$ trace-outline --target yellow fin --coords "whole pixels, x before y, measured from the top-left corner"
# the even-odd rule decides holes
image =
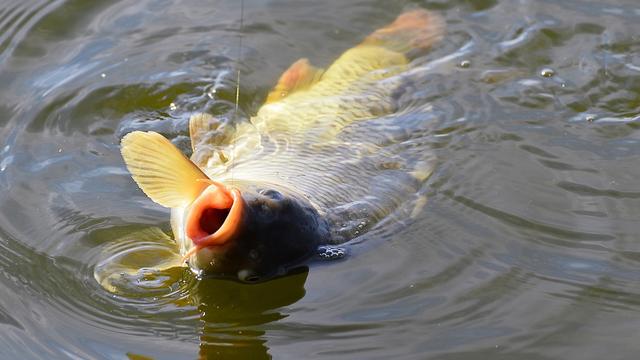
[[[426,50],[443,37],[444,28],[444,22],[440,16],[422,9],[415,9],[404,13],[398,16],[394,22],[386,26],[375,31],[366,38],[361,45],[370,46],[379,46],[401,53],[408,53],[413,50]]]
[[[94,268],[94,277],[103,288],[114,293],[126,293],[131,291],[150,290],[159,290],[163,289],[179,280],[186,265],[183,261],[175,241],[156,226],[145,229],[129,233],[104,246],[101,258]]]
[[[218,119],[211,115],[206,113],[197,113],[192,115],[189,120],[189,129],[192,148],[195,152],[196,147],[205,139],[207,134],[220,128],[222,124]]]
[[[295,62],[282,74],[273,90],[268,95],[265,103],[271,103],[283,99],[291,93],[308,88],[315,83],[320,80],[324,70],[311,65],[308,59],[302,58]]]
[[[194,200],[208,184],[201,179],[209,180],[205,174],[165,137],[155,132],[147,132],[135,131],[126,135],[121,142],[121,153],[128,168],[137,184],[150,199],[163,206],[172,208],[186,206]]]

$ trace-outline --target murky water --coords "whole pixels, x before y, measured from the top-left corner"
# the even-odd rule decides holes
[[[300,56],[325,65],[373,30],[393,20],[402,10],[417,6],[440,12],[447,22],[447,36],[424,60],[430,64],[425,82],[401,99],[406,105],[432,105],[428,147],[439,161],[428,183],[428,202],[417,219],[392,236],[360,239],[344,261],[312,264],[308,271],[254,286],[219,280],[197,281],[187,270],[140,278],[117,295],[102,288],[92,276],[103,255],[145,245],[115,240],[156,227],[168,231],[168,211],[150,202],[138,189],[123,166],[118,147],[120,136],[134,129],[157,130],[188,147],[187,119],[194,110],[224,115],[233,109],[240,12],[238,1],[154,1],[98,2],[78,1],[6,1],[0,7],[0,317],[0,358],[17,358],[267,358],[572,359],[631,359],[640,351],[637,330],[640,326],[640,186],[640,131],[640,6],[635,0],[491,1],[245,1],[240,110],[252,115],[281,72]]]

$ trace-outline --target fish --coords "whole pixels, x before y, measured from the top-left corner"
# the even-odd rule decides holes
[[[245,282],[256,282],[283,275],[314,257],[322,246],[326,249],[355,239],[381,223],[395,211],[409,203],[418,208],[425,203],[424,195],[416,194],[433,170],[433,161],[425,151],[403,156],[394,152],[394,145],[409,143],[401,135],[387,134],[384,126],[366,127],[379,119],[403,121],[397,103],[397,95],[411,70],[413,59],[424,54],[444,36],[444,22],[438,14],[420,8],[401,13],[393,22],[373,32],[357,45],[347,50],[326,68],[315,67],[306,57],[296,61],[282,74],[258,111],[248,119],[232,121],[203,113],[193,114],[188,121],[192,152],[190,159],[168,139],[156,132],[133,131],[121,138],[121,154],[134,181],[153,202],[171,209],[171,226],[183,263],[200,276],[216,276],[232,278]],[[388,128],[394,131],[403,127],[401,123]]]

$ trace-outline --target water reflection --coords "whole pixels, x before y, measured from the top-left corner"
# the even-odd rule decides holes
[[[635,358],[638,353],[640,240],[638,235],[640,127],[639,14],[637,0],[588,1],[584,0],[455,1],[423,0],[395,1],[246,1],[241,111],[252,114],[284,68],[304,56],[321,66],[406,9],[418,6],[441,12],[449,28],[445,42],[420,63],[419,79],[397,101],[412,110],[400,118],[403,127],[372,134],[365,128],[352,129],[366,138],[425,133],[420,145],[434,149],[439,163],[425,190],[428,201],[416,214],[417,222],[386,234],[383,239],[363,239],[351,258],[263,284],[247,285],[212,279],[197,282],[187,269],[129,275],[119,294],[103,290],[93,275],[110,243],[116,250],[130,247],[117,239],[155,225],[168,231],[168,214],[140,193],[124,168],[118,150],[119,137],[132,130],[158,130],[186,148],[186,120],[194,110],[225,116],[233,108],[239,1],[145,0],[136,2],[32,1],[0,4],[0,310],[0,358],[219,358],[400,358],[479,359]]]
[[[212,279],[207,279],[197,282],[191,290],[190,300],[198,309],[202,326],[199,354],[201,358],[227,358],[256,359],[271,358],[268,352],[269,348],[265,332],[260,325],[280,320],[286,316],[278,310],[299,300],[306,294],[304,287],[308,272],[307,268],[300,268],[294,274],[265,283],[248,285],[232,281],[227,281]]]
[[[197,279],[182,263],[175,242],[167,234],[157,227],[136,228],[128,226],[117,230],[122,236],[114,240],[102,241],[103,236],[113,236],[115,228],[107,234],[97,231],[85,241],[102,248],[101,258],[93,271],[97,281],[109,294],[113,294],[122,303],[142,305],[149,301],[153,302],[145,306],[149,312],[152,308],[165,312],[174,307],[186,311],[190,308],[196,309],[198,322],[193,322],[193,334],[199,334],[199,354],[201,358],[269,358],[267,340],[261,326],[287,317],[279,310],[298,301],[305,295],[305,284],[308,273],[308,267],[296,268],[286,276],[269,281],[250,285],[231,280],[212,278]],[[194,313],[188,316],[195,321]],[[130,353],[130,357],[141,356]]]

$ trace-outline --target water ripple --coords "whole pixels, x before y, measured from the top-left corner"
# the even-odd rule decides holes
[[[310,188],[329,188],[318,201],[358,198],[335,212],[351,238],[346,260],[314,263],[294,275],[253,286],[217,279],[196,280],[186,268],[153,269],[161,259],[148,254],[174,255],[166,210],[150,202],[130,178],[118,153],[121,135],[136,130],[161,132],[188,152],[187,123],[190,113],[204,111],[223,119],[233,119],[236,69],[242,70],[240,118],[254,114],[281,71],[302,56],[323,67],[374,28],[392,20],[407,5],[400,2],[307,2],[303,8],[290,1],[254,2],[246,6],[243,57],[238,59],[239,2],[145,1],[134,2],[10,2],[0,7],[0,139],[0,293],[0,356],[8,358],[208,358],[525,358],[538,359],[611,357],[634,358],[640,350],[637,342],[640,251],[637,222],[640,194],[637,186],[639,145],[640,44],[635,37],[639,15],[633,0],[594,3],[582,0],[421,2],[444,15],[448,28],[446,41],[412,63],[414,70],[385,84],[397,85],[398,114],[352,125],[338,141],[307,149],[306,157],[324,147],[336,150],[328,158],[347,174],[358,173],[365,179],[385,168],[366,191],[332,180],[320,160],[288,161],[300,173],[278,175],[277,181],[296,181]],[[260,157],[289,147],[291,138],[266,143]],[[395,207],[376,224],[368,216],[382,212],[381,202]],[[139,237],[141,231],[152,231],[157,238]],[[412,166],[413,179],[399,170]],[[283,164],[257,165],[264,171]]]
[[[62,1],[28,1],[26,2],[15,2],[13,7],[6,7],[0,10],[0,64],[3,64],[32,26],[48,13],[60,5]]]

